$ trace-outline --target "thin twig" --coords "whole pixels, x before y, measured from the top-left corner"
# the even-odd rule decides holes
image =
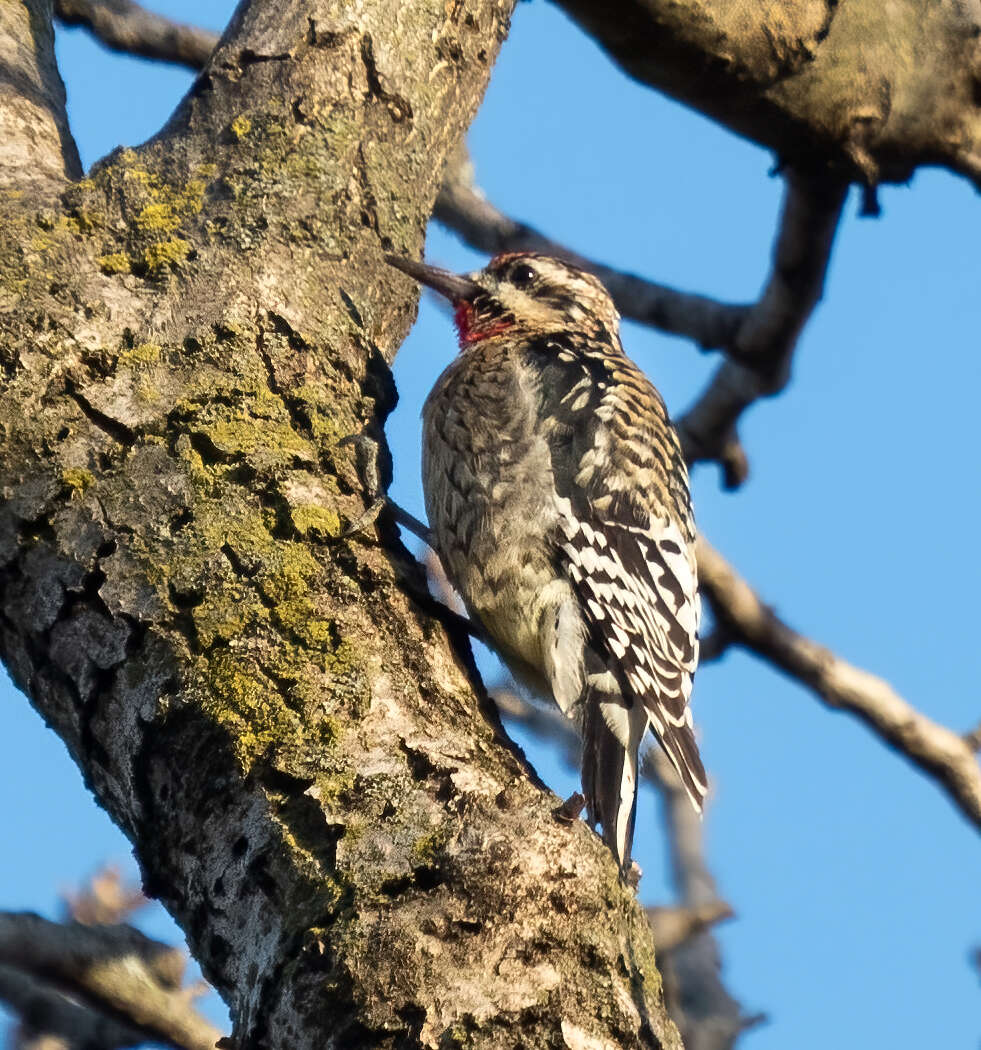
[[[662,952],[673,951],[692,938],[695,934],[700,933],[719,922],[733,917],[734,913],[728,904],[720,900],[715,900],[704,906],[694,908],[684,907],[670,908],[656,907],[646,908],[646,914],[651,925],[656,948]]]
[[[811,689],[829,707],[850,712],[868,726],[879,739],[898,752],[937,783],[972,824],[981,831],[981,767],[967,739],[927,718],[899,696],[887,682],[842,660],[826,648],[797,633],[764,604],[745,581],[704,539],[699,539],[697,555],[701,592],[711,605],[716,621],[730,631],[736,644],[742,645]]]
[[[218,41],[218,33],[178,22],[148,10],[130,0],[56,0],[55,11],[57,18],[66,26],[84,26],[101,42],[111,50],[178,64],[198,72],[203,67]]]

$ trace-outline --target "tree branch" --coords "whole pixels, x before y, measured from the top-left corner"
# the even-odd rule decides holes
[[[745,581],[703,538],[698,545],[699,588],[711,605],[715,618],[730,634],[735,643],[749,649],[812,690],[829,707],[851,713],[868,726],[876,736],[936,782],[973,826],[981,831],[981,766],[965,738],[935,723],[909,705],[885,681],[843,661],[827,649],[798,634],[765,606]]]
[[[789,379],[792,357],[803,328],[822,295],[833,243],[847,192],[846,183],[792,170],[785,172],[785,195],[774,247],[771,272],[759,300],[746,313],[735,334],[730,360],[722,364],[699,399],[677,422],[688,463],[717,459],[723,466],[726,488],[736,488],[745,480],[749,468],[734,431],[741,414],[759,398],[779,393]]]
[[[741,1005],[729,992],[721,980],[722,961],[718,942],[709,929],[695,930],[662,963],[665,980],[667,1001],[680,1030],[686,1050],[731,1050],[741,1033],[757,1019],[744,1014]],[[662,800],[673,883],[682,907],[695,916],[726,907],[720,900],[716,883],[709,870],[705,854],[703,819],[693,810],[682,783],[661,748],[653,747],[647,751],[642,774],[654,785]]]
[[[27,996],[30,987],[10,973],[12,969],[72,995],[126,1029],[140,1031],[145,1039],[162,1042],[179,1050],[212,1050],[222,1033],[204,1020],[190,1004],[187,991],[181,987],[185,959],[181,950],[156,943],[128,925],[90,926],[75,922],[55,923],[29,913],[0,913],[0,966],[5,972],[7,995]],[[52,1006],[52,1031],[58,1032],[66,1014],[49,999],[46,1005]]]
[[[670,333],[690,338],[705,350],[718,349],[735,352],[735,335],[747,312],[748,307],[719,302],[707,297],[683,292],[612,268],[582,256],[497,210],[474,185],[473,168],[465,152],[460,150],[447,168],[434,211],[435,219],[458,234],[471,248],[490,254],[515,251],[531,251],[559,257],[595,274],[609,290],[623,316]]]
[[[55,15],[65,26],[83,26],[110,50],[182,65],[194,71],[200,70],[217,44],[219,36],[211,31],[178,22],[151,11],[130,0],[55,0]]]
[[[77,1047],[96,1047],[100,1050],[137,1046],[153,1038],[154,1034],[128,1026],[70,998],[47,983],[36,979],[15,966],[0,964],[0,999],[19,1020],[17,1032],[13,1045],[19,1050],[32,1046],[47,1045],[47,1040],[54,1038],[67,1050]]]
[[[786,0],[751,9],[723,0],[560,0],[561,5],[630,76],[679,100],[751,140],[776,151],[782,162],[833,171],[871,186],[881,181],[907,181],[917,166],[943,164],[981,186],[981,110],[977,105],[976,87],[981,71],[981,11],[976,4],[939,4],[905,0],[894,5],[829,3],[825,0]]]
[[[847,183],[792,170],[785,172],[786,192],[774,248],[771,271],[759,300],[753,305],[733,305],[679,291],[610,268],[575,253],[497,211],[474,186],[472,168],[465,153],[459,152],[447,169],[433,216],[475,248],[490,253],[527,250],[556,255],[596,274],[606,284],[624,316],[693,340],[704,349],[722,349],[729,359],[719,369],[703,395],[677,422],[689,463],[715,459],[722,465],[726,487],[737,488],[748,476],[748,462],[734,431],[741,414],[759,398],[777,393],[786,385],[799,335],[821,297],[834,239],[847,191]]]
[[[3,74],[0,78],[0,189],[9,188],[20,191],[31,186],[39,191],[54,192],[67,179],[79,177],[81,166],[76,146],[69,130],[64,87],[56,67],[50,0],[34,0],[30,3],[0,3],[0,53],[3,57]]]

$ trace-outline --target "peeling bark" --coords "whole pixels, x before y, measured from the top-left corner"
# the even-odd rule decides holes
[[[97,797],[133,842],[148,893],[161,898],[187,933],[193,952],[232,1008],[237,1047],[680,1047],[663,1007],[648,924],[606,850],[582,823],[570,829],[552,820],[553,799],[505,739],[474,674],[466,639],[441,626],[421,573],[384,521],[376,538],[335,539],[364,506],[345,434],[380,425],[396,399],[388,366],[415,313],[404,282],[381,262],[381,251],[418,252],[446,158],[474,113],[508,22],[509,0],[315,5],[260,0],[243,6],[168,126],[140,149],[117,151],[74,184],[71,146],[50,51],[50,6],[37,2],[22,22],[5,23],[38,84],[39,133],[17,119],[23,97],[0,96],[10,178],[0,214],[0,649],[14,679],[64,740]]]

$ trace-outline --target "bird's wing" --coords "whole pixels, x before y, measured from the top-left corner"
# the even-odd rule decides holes
[[[621,715],[612,703],[604,713],[611,729],[624,746],[637,746],[628,730],[632,702],[639,700],[657,737],[678,772],[695,807],[699,810],[708,787],[694,737],[689,702],[698,651],[698,602],[694,568],[679,526],[668,517],[652,517],[646,527],[620,521],[610,516],[586,516],[573,510],[571,499],[560,501],[562,537],[561,550],[565,569],[576,590],[588,629],[588,643],[598,654],[612,657],[608,664],[624,701]]]
[[[688,479],[680,447],[659,395],[640,370],[621,353],[555,338],[541,351],[543,417],[552,421],[549,439],[558,498],[557,552],[561,568],[573,584],[587,628],[587,644],[602,666],[588,675],[593,707],[598,707],[609,730],[628,753],[622,770],[610,764],[611,746],[597,726],[593,761],[605,769],[590,768],[589,718],[584,719],[587,752],[584,762],[584,785],[596,784],[596,812],[608,833],[629,849],[629,820],[624,815],[627,797],[636,785],[636,750],[648,721],[679,775],[699,812],[708,786],[694,737],[689,702],[698,652],[699,607]]]

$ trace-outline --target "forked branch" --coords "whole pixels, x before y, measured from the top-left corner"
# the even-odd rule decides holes
[[[793,355],[804,327],[822,295],[831,252],[847,192],[847,184],[789,169],[785,174],[786,188],[770,273],[759,300],[746,313],[735,334],[732,346],[726,348],[729,359],[721,365],[698,400],[677,422],[689,463],[715,459],[723,466],[726,488],[736,488],[747,478],[748,464],[736,436],[736,424],[746,409],[758,399],[781,392],[789,379]]]

